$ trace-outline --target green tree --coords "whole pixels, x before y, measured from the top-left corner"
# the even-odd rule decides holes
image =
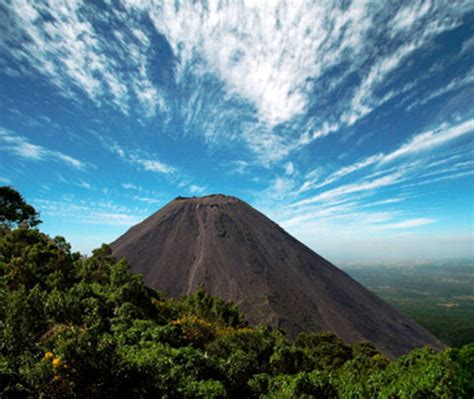
[[[15,190],[10,186],[2,186],[0,189],[0,223],[9,227],[17,226],[22,223],[26,223],[28,226],[33,227],[41,223],[39,215],[32,205],[27,204],[22,195]]]

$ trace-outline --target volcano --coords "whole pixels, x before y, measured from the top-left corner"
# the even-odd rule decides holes
[[[133,272],[142,274],[145,285],[165,292],[174,297],[190,294],[202,285],[210,294],[235,302],[251,325],[265,325],[282,329],[292,338],[302,331],[332,331],[348,343],[370,341],[384,353],[392,357],[401,355],[416,347],[429,345],[439,350],[444,345],[426,330],[379,298],[339,269],[294,238],[267,217],[238,198],[221,195],[212,195],[204,197],[176,198],[160,210],[132,228],[111,244],[114,256],[128,260]]]

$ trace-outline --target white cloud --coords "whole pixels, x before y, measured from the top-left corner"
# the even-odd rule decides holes
[[[368,238],[381,234],[385,235],[398,234],[396,230],[407,230],[438,222],[428,214],[433,210],[426,207],[422,215],[414,214],[410,207],[410,200],[425,195],[425,190],[419,188],[425,185],[447,180],[466,178],[474,175],[472,168],[472,142],[451,146],[455,140],[474,132],[474,119],[469,119],[449,124],[445,123],[431,130],[414,135],[406,142],[391,152],[375,154],[362,159],[328,174],[325,170],[318,168],[312,170],[304,176],[303,183],[295,193],[291,188],[282,192],[286,203],[293,201],[290,205],[278,204],[267,211],[285,228],[311,241],[311,237],[331,233],[339,237],[356,231]],[[352,173],[357,173],[359,177],[348,183],[341,184],[339,180]],[[299,200],[293,200],[309,190],[319,190],[314,194]],[[336,187],[321,191],[321,188],[331,183]],[[433,152],[432,149],[445,146],[442,151]],[[275,186],[275,181],[271,182],[268,191]],[[267,190],[260,194],[266,198]],[[412,157],[407,161],[408,156]]]
[[[429,218],[413,218],[415,219],[410,219],[399,222],[388,224],[382,225],[381,228],[398,229],[402,229],[413,228],[426,225],[431,224],[436,222],[436,220]]]
[[[316,183],[320,180],[322,175],[323,175],[324,171],[322,167],[318,167],[305,174],[305,179],[306,179],[299,189],[297,191],[297,195],[299,195],[310,189],[314,188],[315,183]]]
[[[20,0],[16,0],[5,5],[9,18],[0,46],[8,51],[10,43],[15,43],[15,50],[9,52],[11,59],[17,62],[19,73],[25,73],[25,69],[19,66],[29,65],[47,77],[60,91],[64,96],[79,100],[77,93],[83,93],[98,106],[110,102],[124,113],[129,114],[132,108],[131,103],[134,97],[141,105],[144,115],[152,118],[158,109],[166,108],[164,96],[152,83],[147,69],[149,48],[151,44],[144,33],[136,29],[126,29],[129,24],[133,25],[133,17],[105,11],[97,12],[94,5],[80,0],[73,0],[65,2],[31,2]],[[106,36],[96,29],[96,20],[108,21],[122,17],[123,29],[114,36]],[[89,17],[94,14],[94,19]]]
[[[173,167],[157,159],[150,154],[144,151],[139,151],[127,150],[122,147],[116,142],[108,142],[102,138],[103,144],[107,149],[121,158],[128,163],[140,166],[143,170],[169,175],[175,174],[178,171]],[[133,185],[127,184],[126,185],[122,184],[122,188],[131,189]]]
[[[132,190],[141,191],[141,189],[140,187],[130,183],[122,183],[121,185],[124,189],[128,190]]]
[[[83,188],[87,190],[92,190],[92,185],[89,183],[85,182],[81,180],[77,184],[77,186]]]
[[[162,162],[157,160],[147,159],[141,159],[137,157],[132,157],[133,161],[143,166],[144,169],[148,171],[160,173],[165,174],[169,174],[174,172],[175,170],[174,168]]]
[[[332,122],[325,121],[310,134],[306,132],[301,135],[299,140],[300,146],[338,131],[343,128],[354,124],[364,117],[396,96],[416,87],[418,82],[414,81],[406,84],[402,87],[388,91],[383,90],[395,72],[407,64],[407,59],[417,51],[422,49],[430,43],[437,35],[458,25],[460,20],[459,16],[473,8],[468,6],[456,8],[442,2],[416,1],[407,6],[400,9],[395,17],[386,23],[391,27],[392,38],[385,40],[384,48],[372,60],[366,60],[362,52],[365,45],[359,44],[359,59],[354,60],[354,66],[348,69],[346,73],[356,73],[356,66],[364,65],[359,71],[367,70],[369,64],[368,72],[357,85],[347,106],[341,101],[336,105],[333,114],[339,115],[333,118]],[[453,86],[446,88],[447,92],[471,83],[471,77],[460,81],[453,82]],[[390,40],[398,36],[403,36],[404,40],[397,46],[393,46]],[[433,93],[433,98],[444,93],[443,88]],[[366,37],[366,43],[370,43],[370,38]],[[372,54],[370,49],[366,49],[368,54]]]
[[[452,140],[474,132],[474,119],[470,119],[453,126],[442,126],[434,130],[429,131],[416,135],[409,141],[391,153],[388,154],[383,157],[382,162],[389,162],[403,156],[417,153],[423,151],[427,151],[444,144]]]
[[[35,144],[30,143],[28,139],[9,130],[0,127],[0,142],[3,142],[2,150],[6,151],[25,159],[35,161],[42,161],[53,160],[61,162],[80,170],[86,169],[87,165],[83,162],[76,159],[70,156],[57,151],[51,150]]]
[[[241,175],[245,173],[249,168],[251,166],[250,162],[242,160],[234,160],[236,161],[232,161],[225,165],[224,166],[229,168],[229,172],[232,174],[237,174]]]
[[[395,198],[391,198],[383,200],[371,202],[367,203],[362,206],[366,207],[370,207],[382,205],[398,203],[403,201],[407,198],[401,197],[397,197]]]
[[[381,155],[373,155],[355,163],[351,165],[341,168],[327,177],[320,183],[313,186],[310,185],[312,181],[310,180],[305,182],[299,191],[301,192],[305,191],[311,187],[312,189],[319,188],[323,187],[348,175],[359,170],[374,164],[381,159]]]
[[[147,197],[135,196],[133,199],[136,201],[144,202],[144,203],[152,205],[159,204],[163,202],[164,201],[155,198]]]
[[[280,199],[288,197],[289,194],[293,191],[294,185],[295,184],[293,179],[289,178],[277,177],[274,181],[271,191],[273,192],[272,198],[275,199]]]
[[[287,162],[285,166],[285,172],[286,174],[291,176],[292,175],[295,173],[295,170],[293,162]]]
[[[474,69],[471,69],[463,76],[455,78],[445,86],[438,89],[432,92],[428,95],[417,99],[406,108],[407,111],[419,106],[426,104],[432,100],[446,94],[460,89],[470,85],[474,83]]]
[[[467,3],[453,5],[446,1],[415,1],[403,6],[363,0],[336,3],[300,1],[263,2],[239,1],[206,2],[137,0],[122,0],[122,6],[106,7],[79,0],[64,2],[33,2],[15,0],[5,5],[7,17],[0,45],[12,62],[3,68],[21,74],[42,73],[64,95],[80,101],[83,94],[100,108],[111,103],[125,114],[141,121],[159,117],[166,121],[170,113],[182,119],[185,129],[202,135],[208,144],[218,142],[223,138],[243,141],[258,157],[258,161],[266,166],[285,157],[316,139],[324,137],[354,123],[405,89],[393,89],[383,92],[395,72],[404,66],[415,52],[428,46],[436,35],[459,24],[465,14],[473,8]],[[166,38],[176,59],[162,59],[161,44],[156,42],[156,30]],[[167,61],[175,62],[173,81],[164,83],[157,76]],[[328,109],[319,105],[336,94],[342,99]],[[105,33],[99,26],[106,22],[112,31]],[[175,88],[180,93],[178,105],[173,102]],[[220,89],[210,89],[211,76]],[[154,27],[142,23],[148,18]]]
[[[339,121],[336,123],[329,123],[325,121],[320,128],[319,128],[310,135],[305,133],[300,137],[299,141],[301,145],[307,144],[316,139],[324,138],[328,135],[337,131],[343,127],[343,123]]]
[[[281,224],[283,228],[288,228],[296,226],[300,226],[309,221],[321,221],[322,219],[334,217],[337,215],[352,213],[355,213],[356,209],[357,203],[353,202],[339,203],[331,203],[331,205],[322,205],[313,209],[300,212],[295,216],[294,215],[289,218],[283,219]]]
[[[131,10],[144,12],[150,17],[158,31],[165,35],[179,61],[178,78],[182,77],[191,69],[197,75],[213,74],[224,83],[227,96],[238,99],[253,107],[254,113],[250,117],[256,121],[241,129],[240,137],[261,157],[261,161],[268,164],[284,157],[301,145],[296,138],[296,131],[289,137],[272,129],[277,125],[291,121],[305,114],[317,90],[317,82],[332,67],[361,54],[364,38],[369,32],[371,16],[367,1],[355,1],[344,7],[310,2],[228,2],[214,3],[164,2],[157,7],[151,3],[137,5],[135,1],[129,4]],[[233,133],[215,133],[221,129],[212,129],[212,140],[218,139],[224,134],[232,137]]]
[[[462,48],[460,54],[463,55],[467,53],[473,49],[474,47],[474,37],[471,37],[471,38],[467,40],[463,43]]]
[[[342,115],[341,120],[345,125],[351,125],[390,98],[384,97],[382,100],[374,98],[373,92],[378,85],[385,80],[388,75],[399,67],[402,61],[415,50],[419,47],[413,43],[408,43],[397,49],[397,51],[383,58],[373,65],[368,74],[356,90],[351,102],[349,110]]]
[[[146,216],[146,212],[141,208],[132,209],[127,207],[117,205],[109,201],[88,201],[80,200],[73,203],[69,201],[61,201],[38,199],[33,202],[35,206],[43,215],[51,217],[59,217],[79,223],[89,225],[112,226],[123,226],[128,227],[142,221]]]
[[[197,56],[202,58],[211,69],[226,82],[229,91],[240,96],[254,104],[261,119],[272,126],[288,120],[304,111],[308,101],[308,79],[319,73],[324,61],[317,58],[317,50],[325,40],[336,41],[339,32],[332,38],[323,27],[325,20],[331,17],[329,8],[303,3],[252,3],[229,2],[225,3],[210,3],[205,6],[201,3],[179,2],[175,4],[165,2],[160,8],[150,7],[149,13],[157,30],[165,34],[175,53],[180,58],[182,71]],[[334,9],[335,15],[347,20],[348,16],[341,10]]]
[[[370,166],[382,166],[406,156],[417,154],[421,152],[428,152],[433,149],[465,135],[474,133],[474,119],[470,119],[453,125],[444,124],[434,129],[414,135],[406,143],[401,145],[392,152],[375,154],[358,161],[350,165],[341,167],[337,170],[318,183],[320,179],[320,173],[315,177],[306,175],[306,179],[298,190],[298,195],[307,191],[318,189],[335,182],[344,177],[350,174],[361,170]],[[424,165],[418,162],[414,165],[405,164],[405,171],[413,168],[411,166],[422,167],[426,169],[437,166],[441,163],[451,162],[454,158],[445,159],[438,160],[434,165]],[[366,176],[366,178],[372,177],[399,169],[399,168],[389,170],[385,169],[377,172],[370,176]],[[453,170],[452,164],[446,171],[448,172]]]
[[[427,14],[432,6],[432,1],[425,1],[423,2],[413,2],[409,5],[401,8],[394,17],[393,22],[392,28],[395,33],[402,32],[406,29],[409,28],[417,23],[420,23],[422,18]]]
[[[290,205],[291,207],[310,204],[315,202],[328,201],[348,194],[357,193],[363,191],[369,191],[390,185],[392,185],[400,181],[402,174],[399,172],[387,175],[380,178],[368,181],[364,181],[343,185],[338,187],[321,193],[317,195],[297,202]]]
[[[57,157],[60,160],[72,166],[77,169],[85,169],[85,164],[82,162],[72,157],[59,152],[53,151],[49,151],[50,155]]]
[[[123,159],[125,159],[127,158],[127,154],[125,150],[118,144],[116,142],[112,142],[110,143],[103,143],[105,146],[107,148],[113,153],[117,155]]]
[[[467,170],[459,172],[450,171],[455,173],[452,173],[447,174],[435,177],[435,178],[423,180],[418,182],[404,185],[403,187],[418,187],[424,185],[436,183],[441,181],[452,180],[458,179],[466,177],[474,176],[474,171],[472,168],[471,170]]]
[[[120,213],[103,212],[97,211],[92,211],[90,214],[84,215],[78,220],[82,223],[96,225],[122,226],[130,226],[140,222],[144,219],[139,216]]]
[[[189,186],[189,192],[192,194],[198,194],[202,195],[206,190],[206,188],[205,186],[195,185],[197,184],[193,184]]]

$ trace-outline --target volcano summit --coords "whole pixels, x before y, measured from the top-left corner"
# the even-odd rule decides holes
[[[211,195],[205,197],[177,198],[139,224],[135,226],[111,244],[115,258],[126,258],[134,272],[142,274],[146,285],[166,292],[172,296],[190,294],[202,285],[211,294],[235,302],[244,313],[249,323],[267,325],[282,329],[291,337],[303,331],[332,331],[348,343],[370,341],[383,352],[391,356],[401,355],[413,348],[428,345],[438,349],[443,346],[434,336],[410,319],[400,313],[333,265],[287,233],[275,223],[246,203],[234,197],[219,195]]]

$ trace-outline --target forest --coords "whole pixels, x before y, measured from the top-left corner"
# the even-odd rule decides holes
[[[369,343],[347,344],[331,333],[302,333],[292,341],[279,330],[249,326],[235,305],[209,295],[202,288],[190,296],[172,298],[144,286],[140,276],[130,272],[126,262],[112,258],[110,248],[104,244],[88,257],[73,251],[64,237],[50,237],[39,230],[39,214],[11,187],[0,187],[0,398],[156,398],[470,398],[474,396],[474,343],[437,352],[427,347],[414,350],[398,359],[388,359]]]

